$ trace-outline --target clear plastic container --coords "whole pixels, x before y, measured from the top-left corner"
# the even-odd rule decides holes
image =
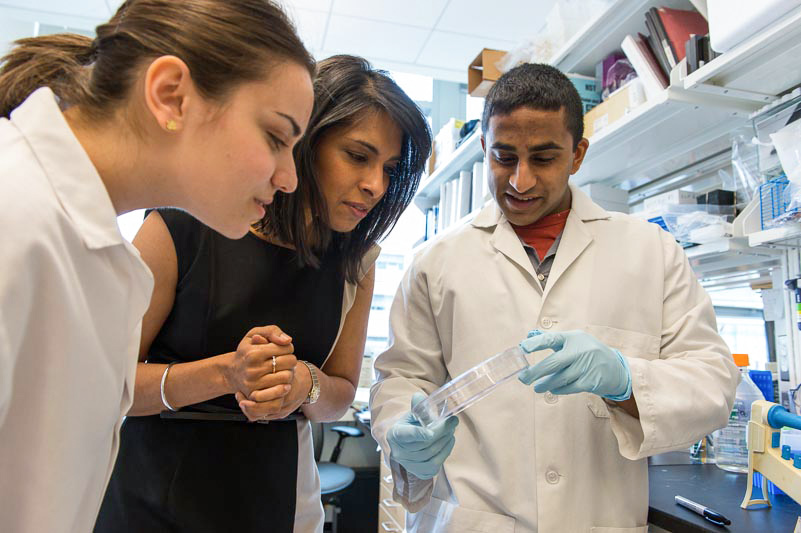
[[[741,380],[737,387],[734,403],[727,426],[714,432],[713,437],[715,453],[715,463],[723,470],[739,473],[744,473],[748,472],[747,426],[751,413],[751,406],[754,401],[765,399],[762,393],[750,377],[748,370],[748,356],[744,354],[734,354],[735,362],[740,368]]]
[[[423,426],[428,427],[436,424],[449,416],[457,414],[485,397],[497,387],[515,376],[522,370],[527,367],[526,353],[519,345],[508,349],[488,359],[453,379],[436,390],[423,401],[417,404],[412,410],[413,415]]]

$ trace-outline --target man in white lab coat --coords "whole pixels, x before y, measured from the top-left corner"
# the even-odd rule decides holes
[[[695,277],[681,248],[659,227],[622,214],[606,212],[567,181],[579,169],[589,144],[583,137],[581,100],[569,80],[554,67],[528,64],[513,69],[497,81],[485,100],[483,145],[494,203],[481,211],[471,223],[434,243],[415,258],[400,286],[391,311],[391,345],[375,362],[377,381],[371,392],[373,432],[391,463],[396,498],[406,506],[409,531],[520,533],[545,532],[646,533],[648,501],[647,456],[686,447],[727,422],[739,376],[727,347],[718,334],[712,304]],[[532,366],[460,415],[430,430],[418,427],[409,413],[410,405],[483,360],[522,341]],[[543,332],[527,339],[530,329]]]

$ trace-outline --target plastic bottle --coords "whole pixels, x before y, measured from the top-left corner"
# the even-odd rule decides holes
[[[734,403],[727,426],[713,433],[713,438],[715,453],[715,461],[718,467],[727,471],[745,474],[748,470],[748,454],[746,432],[751,413],[751,406],[754,401],[764,399],[763,394],[749,376],[748,368],[749,360],[747,354],[733,354],[735,364],[740,368],[741,380],[737,387]]]

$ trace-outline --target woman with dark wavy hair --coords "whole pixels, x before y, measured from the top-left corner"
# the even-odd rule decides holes
[[[339,420],[354,399],[364,350],[379,240],[388,233],[412,200],[431,149],[431,132],[419,108],[388,76],[357,56],[335,56],[320,63],[314,80],[315,102],[307,133],[293,151],[300,183],[294,195],[277,195],[263,217],[242,240],[229,240],[179,210],[159,210],[149,214],[134,242],[153,271],[157,286],[144,324],[134,404],[123,427],[119,456],[95,531],[229,531],[322,532],[323,515],[309,423]],[[265,346],[283,347],[283,353],[270,355],[257,350]]]

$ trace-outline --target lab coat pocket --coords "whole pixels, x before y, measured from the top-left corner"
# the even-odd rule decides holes
[[[629,527],[622,528],[618,527],[593,527],[590,529],[590,533],[648,533],[648,526]]]
[[[635,331],[620,329],[612,327],[595,325],[589,324],[585,329],[586,332],[594,336],[609,347],[619,350],[625,356],[642,358],[652,360],[658,358],[660,350],[661,339],[659,337]]]
[[[432,497],[430,502],[417,513],[407,513],[406,527],[407,533],[514,533],[515,527],[515,519],[509,516],[470,509],[441,500]]]
[[[587,393],[587,405],[589,409],[596,418],[610,418],[608,407],[601,397],[594,394]]]

